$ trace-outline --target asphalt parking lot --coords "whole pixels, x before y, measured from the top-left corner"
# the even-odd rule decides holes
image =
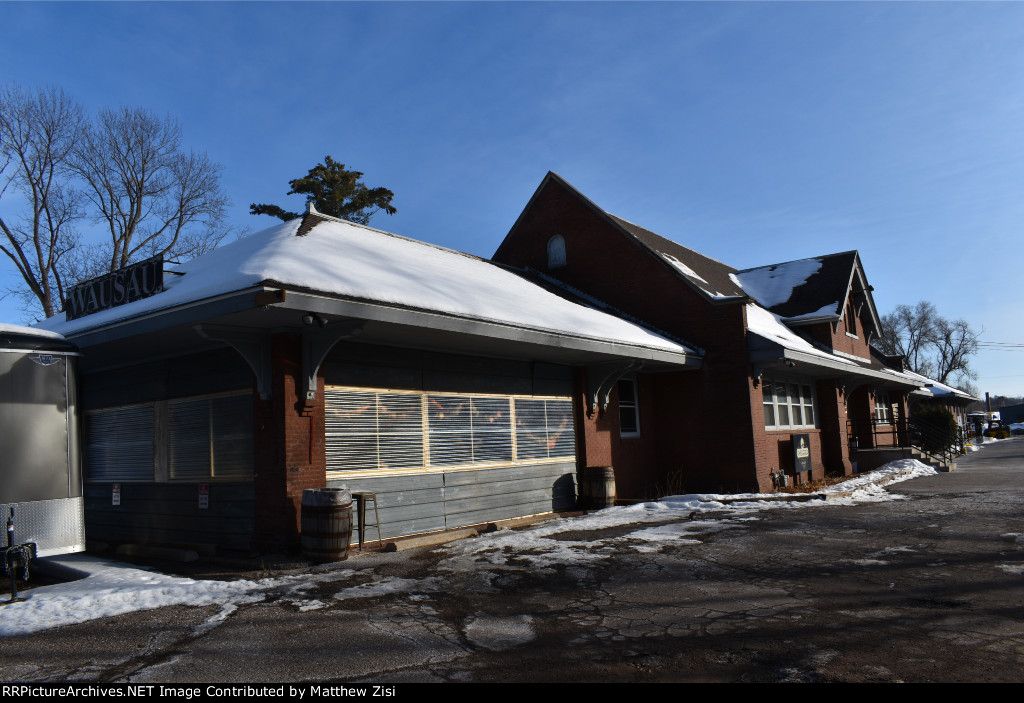
[[[230,606],[172,606],[96,620],[0,640],[0,678],[9,681],[258,682],[299,681],[449,682],[578,681],[655,682],[710,681],[1023,681],[1024,670],[1024,437],[994,443],[960,461],[957,472],[915,479],[887,488],[903,499],[736,514],[724,511],[688,521],[678,515],[643,526],[566,529],[525,547],[506,537],[351,560],[342,568],[310,574],[291,571],[289,585]]]

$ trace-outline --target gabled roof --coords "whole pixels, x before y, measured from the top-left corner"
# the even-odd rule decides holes
[[[731,277],[742,289],[762,306],[778,316],[788,324],[796,326],[824,321],[837,322],[844,317],[846,300],[852,295],[855,303],[866,303],[874,333],[879,334],[880,322],[857,251],[839,253],[758,267],[735,272]]]
[[[699,253],[615,215],[609,213],[610,218],[623,229],[666,262],[686,280],[699,290],[710,297],[718,299],[734,297],[744,297],[748,294],[730,277],[736,270],[728,265]]]
[[[556,173],[549,171],[540,184],[506,237],[495,253],[493,259],[500,260],[503,248],[510,239],[535,201],[550,183],[555,183],[569,192],[584,205],[648,254],[658,260],[704,297],[712,301],[744,301],[748,297],[729,276],[735,269],[710,257],[703,255],[629,221],[614,215],[600,207]]]
[[[352,316],[394,322],[399,312],[406,327],[457,326],[466,334],[495,334],[495,329],[516,330],[515,335],[533,335],[559,347],[609,349],[608,353],[642,349],[674,359],[692,356],[692,350],[640,326],[565,299],[478,257],[313,212],[246,237],[177,266],[176,276],[167,276],[163,293],[66,322],[61,314],[39,325],[71,337],[118,325],[129,325],[218,300],[237,299],[236,308],[254,306],[252,292],[268,288],[281,289],[349,303],[347,309]]]

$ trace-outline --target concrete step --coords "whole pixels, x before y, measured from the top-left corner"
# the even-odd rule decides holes
[[[956,462],[946,462],[935,458],[925,454],[920,450],[912,447],[910,450],[911,457],[941,472],[951,472],[956,470]]]

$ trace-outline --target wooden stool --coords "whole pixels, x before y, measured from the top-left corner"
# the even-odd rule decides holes
[[[367,491],[351,491],[351,495],[357,501],[357,514],[359,535],[358,544],[358,548],[361,552],[365,537],[365,530],[367,526],[365,521],[366,505],[367,501],[372,501],[373,503],[375,518],[375,523],[371,526],[375,527],[378,533],[378,542],[382,542],[378,507],[378,503],[375,492]]]

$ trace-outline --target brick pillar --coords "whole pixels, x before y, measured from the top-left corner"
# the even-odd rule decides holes
[[[617,427],[617,422],[613,422],[607,410],[603,411],[596,407],[588,410],[586,398],[587,394],[587,382],[586,369],[577,369],[577,387],[576,402],[578,407],[577,418],[578,422],[577,431],[577,465],[579,470],[589,467],[612,466],[612,433]]]
[[[852,474],[852,465],[849,454],[849,443],[846,401],[834,381],[822,381],[817,384],[819,419],[821,430],[821,449],[822,461],[826,473],[848,475]]]
[[[617,427],[617,418],[614,423],[608,412],[595,407],[588,413],[587,396],[587,371],[583,368],[577,368],[575,377],[576,391],[574,398],[575,407],[574,420],[576,425],[577,473],[578,496],[582,498],[584,494],[583,487],[587,468],[613,466],[612,443],[612,433]]]
[[[302,388],[302,344],[300,335],[279,334],[272,337],[272,398],[267,401],[256,400],[256,443],[254,521],[254,549],[263,552],[290,552],[299,549],[302,493],[305,488],[321,488],[326,486],[326,466],[324,436],[324,403],[323,380],[319,377],[316,399],[307,403]]]

